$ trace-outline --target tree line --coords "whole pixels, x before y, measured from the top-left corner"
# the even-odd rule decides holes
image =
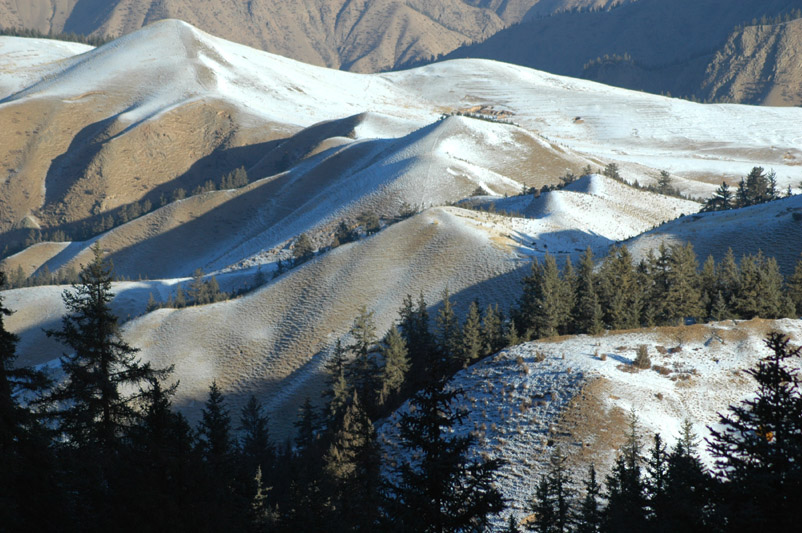
[[[24,239],[9,243],[4,249],[0,259],[40,242],[53,242],[84,241],[136,219],[170,203],[185,199],[188,195],[184,188],[178,187],[170,193],[161,193],[157,206],[148,198],[127,204],[106,212],[88,218],[80,222],[49,230],[30,229]],[[209,180],[197,186],[189,196],[193,196],[217,190],[224,190],[244,187],[250,183],[246,169],[241,166],[220,177],[217,183]],[[8,281],[14,288],[47,284],[45,276],[26,278],[22,282],[18,281],[19,272],[14,272]],[[57,278],[61,282],[71,282],[75,280],[65,275]]]
[[[474,437],[452,431],[466,414],[452,402],[463,391],[448,384],[450,376],[479,358],[520,341],[517,329],[527,307],[520,305],[509,320],[493,305],[481,312],[475,301],[460,321],[447,292],[433,322],[424,298],[405,297],[397,322],[380,339],[371,313],[363,307],[346,337],[338,341],[325,366],[326,384],[321,403],[308,398],[299,411],[294,440],[277,443],[271,436],[269,420],[256,399],[252,397],[234,420],[220,388],[214,382],[195,428],[171,406],[176,384],[168,384],[171,370],[142,363],[120,334],[117,318],[110,312],[112,269],[96,245],[92,262],[79,275],[79,282],[63,295],[68,312],[61,329],[47,332],[67,347],[60,364],[65,378],[55,383],[39,370],[13,367],[17,338],[4,329],[1,318],[10,312],[0,305],[0,410],[2,414],[2,473],[11,482],[0,484],[0,513],[10,529],[103,531],[124,525],[142,530],[245,531],[473,531],[486,529],[491,516],[502,513],[505,503],[492,481],[501,461],[470,458]],[[736,530],[744,508],[756,514],[771,507],[782,517],[791,508],[770,499],[798,483],[801,407],[796,374],[784,362],[800,354],[783,339],[771,337],[769,346],[775,353],[751,373],[761,385],[757,398],[723,416],[713,453],[722,459],[714,478],[702,468],[705,481],[688,489],[688,478],[677,481],[686,497],[684,511],[700,524],[728,524],[722,530]],[[535,519],[528,527],[543,531],[629,531],[632,524],[677,524],[658,511],[652,491],[653,482],[632,428],[630,442],[608,478],[606,493],[589,480],[581,506],[571,492],[566,472],[550,471],[532,500]],[[408,401],[399,424],[401,453],[390,463],[379,448],[374,423]],[[662,472],[683,467],[700,474],[689,436],[683,446],[663,455]],[[766,463],[785,477],[769,480],[749,453],[769,453]],[[753,493],[744,489],[746,481],[774,490],[744,506]],[[763,419],[767,402],[782,402],[771,419]],[[688,251],[687,247],[666,248],[655,258]],[[576,509],[582,509],[590,525],[580,530]],[[783,443],[779,457],[762,443]],[[739,434],[756,435],[742,451]],[[607,260],[623,262],[622,247]],[[738,495],[738,506],[720,503]],[[740,457],[742,471],[730,467]]]
[[[745,255],[737,262],[730,248],[719,263],[709,256],[700,268],[691,244],[665,246],[663,242],[656,253],[652,252],[636,264],[625,245],[611,247],[598,267],[589,247],[582,256],[576,269],[568,256],[560,270],[554,256],[546,254],[542,261],[536,258],[532,263],[531,271],[523,280],[523,291],[512,314],[516,328],[523,339],[548,337],[560,334],[599,333],[606,329],[613,330],[665,325],[672,326],[681,325],[688,320],[699,321],[734,319],[799,317],[802,312],[802,259],[798,261],[794,272],[787,281],[781,274],[776,260],[759,252],[755,255]]]
[[[348,345],[340,342],[329,364],[324,409],[318,410],[307,400],[299,412],[294,440],[278,444],[271,438],[268,419],[255,397],[248,400],[235,423],[220,388],[213,382],[197,425],[193,428],[184,416],[174,411],[171,400],[177,384],[168,384],[172,368],[156,368],[141,361],[120,334],[117,317],[110,311],[112,270],[96,245],[92,262],[79,273],[79,281],[62,295],[68,312],[60,329],[47,332],[66,346],[59,363],[64,377],[56,382],[40,370],[14,367],[18,337],[6,331],[1,319],[11,313],[0,304],[0,468],[4,481],[0,486],[0,515],[5,529],[20,530],[106,531],[112,529],[212,531],[357,531],[361,530],[450,531],[485,528],[489,516],[503,509],[502,497],[491,484],[498,461],[471,460],[467,454],[473,438],[454,436],[445,428],[458,422],[465,414],[451,405],[454,397],[462,393],[445,385],[457,362],[437,348],[441,338],[456,346],[452,336],[459,324],[451,307],[441,314],[436,332],[430,332],[425,302],[420,298],[416,307],[408,297],[401,313],[407,329],[392,328],[382,340],[377,339],[371,314],[363,310],[353,324]],[[394,466],[392,476],[386,474],[372,421],[403,401],[405,394],[416,407],[401,418],[402,445],[411,451],[410,459]]]
[[[776,173],[772,171],[766,173],[762,167],[754,167],[747,176],[740,180],[736,190],[732,191],[725,180],[710,198],[705,201],[703,212],[727,210],[750,206],[792,196],[792,190],[790,184],[783,195],[777,187]]]

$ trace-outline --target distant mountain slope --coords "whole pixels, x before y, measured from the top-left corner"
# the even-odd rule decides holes
[[[718,262],[723,258],[728,248],[732,248],[737,260],[744,254],[755,254],[761,249],[766,256],[775,257],[784,275],[791,276],[802,251],[802,194],[792,197],[741,209],[697,214],[670,222],[625,242],[637,259],[644,257],[649,250],[657,248],[661,242],[669,244],[689,242],[694,246],[697,256],[702,263],[711,254]]]
[[[765,99],[745,91],[728,94],[702,89],[702,85],[716,84],[715,80],[741,76],[744,80],[754,75],[755,69],[738,62],[739,52],[760,56],[773,54],[771,41],[764,37],[749,45],[749,50],[724,45],[737,25],[758,23],[765,14],[770,18],[776,15],[789,13],[801,5],[793,0],[743,0],[736,2],[725,0],[640,0],[608,11],[558,14],[547,18],[526,21],[502,31],[483,42],[463,47],[449,54],[445,58],[481,57],[523,65],[564,75],[586,78],[623,87],[660,93],[697,97],[701,99],[724,96],[741,103],[764,103]],[[799,80],[785,78],[775,82],[779,89],[796,92],[800,89]],[[799,61],[800,52],[792,46],[785,46],[784,53],[789,65]],[[716,71],[712,80],[706,81],[708,64]],[[723,57],[714,62],[714,53],[723,46]],[[772,103],[792,103],[793,99],[788,100],[774,99]]]
[[[450,51],[464,43],[484,39],[510,24],[521,20],[528,14],[545,14],[573,7],[609,5],[616,0],[439,0],[435,2],[417,0],[202,0],[0,0],[0,26],[33,28],[43,32],[70,32],[116,37],[139,29],[155,21],[170,18],[181,19],[213,34],[251,46],[313,64],[364,72],[372,72],[390,68],[402,62],[423,59]]]
[[[802,70],[800,64],[802,49],[802,18],[780,24],[749,26],[735,32],[709,63],[701,90],[703,97],[713,100],[739,102],[750,102],[768,105],[802,106]]]

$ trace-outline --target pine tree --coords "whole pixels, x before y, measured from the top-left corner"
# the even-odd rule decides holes
[[[726,182],[723,181],[720,187],[715,191],[714,196],[710,198],[706,201],[702,211],[718,211],[730,209],[733,207],[733,194]]]
[[[602,511],[599,500],[601,488],[596,479],[595,465],[591,464],[588,470],[588,476],[585,481],[585,494],[580,503],[579,508],[574,520],[576,533],[600,533],[602,524]]]
[[[60,430],[64,432],[72,446],[93,449],[102,454],[110,452],[118,447],[121,438],[139,416],[134,404],[141,395],[124,393],[122,389],[137,387],[164,377],[169,370],[155,370],[148,364],[142,364],[136,357],[137,350],[129,346],[121,337],[117,318],[109,308],[114,295],[111,291],[112,266],[104,259],[99,245],[92,247],[93,261],[80,272],[79,283],[61,295],[69,314],[63,318],[61,331],[47,331],[48,335],[54,337],[70,348],[71,353],[62,356],[61,363],[66,379],[50,394],[50,400],[56,403]]]
[[[381,351],[384,359],[384,364],[381,370],[381,389],[379,402],[383,405],[387,404],[400,393],[403,387],[410,368],[410,362],[405,341],[397,327],[393,326],[388,332],[385,337]]]
[[[794,304],[797,317],[802,316],[802,257],[797,261],[793,275],[788,279],[788,294],[790,297],[793,304]]]
[[[568,323],[570,308],[563,299],[566,293],[554,257],[547,253],[542,264],[536,257],[533,262],[530,275],[523,279],[524,288],[519,305],[519,328],[526,333],[525,338],[539,338],[553,336]]]
[[[228,410],[224,404],[224,397],[218,386],[214,380],[209,389],[208,397],[203,410],[198,432],[199,443],[205,460],[216,473],[223,474],[230,465],[233,459],[234,445],[231,433],[231,419]]]
[[[664,532],[681,531],[691,533],[701,533],[717,529],[711,518],[711,510],[713,502],[713,481],[698,456],[696,446],[696,436],[694,435],[691,422],[686,419],[683,423],[681,436],[669,455],[664,487],[665,499],[670,507],[659,517],[660,527]]]
[[[574,494],[570,487],[570,481],[565,465],[567,458],[558,450],[551,456],[551,465],[548,472],[542,476],[536,490],[535,500],[531,508],[535,516],[535,521],[528,527],[532,530],[542,533],[566,533],[571,530],[573,514],[572,509]]]
[[[299,411],[298,417],[294,424],[296,429],[295,446],[297,454],[302,456],[311,452],[317,443],[319,432],[319,418],[313,406],[309,397],[306,397]]]
[[[333,427],[340,418],[344,412],[348,397],[350,393],[350,389],[346,380],[346,351],[342,344],[341,340],[337,339],[332,355],[325,364],[325,381],[326,385],[324,389],[323,396],[326,401],[328,423]]]
[[[667,282],[667,289],[664,296],[662,320],[670,324],[679,325],[685,317],[698,318],[702,315],[700,282],[698,272],[698,265],[694,251],[690,243],[681,246],[677,245],[671,247],[668,261]]]
[[[656,433],[654,437],[654,442],[647,460],[646,465],[645,494],[649,511],[648,518],[654,528],[660,530],[671,512],[671,504],[667,497],[668,455],[665,445],[660,434]]]
[[[709,255],[703,264],[702,269],[699,275],[699,279],[701,295],[700,303],[704,311],[704,317],[708,319],[712,318],[712,309],[714,301],[718,292],[716,265],[713,256]]]
[[[612,472],[608,475],[606,483],[607,488],[606,495],[608,502],[604,512],[604,530],[614,532],[644,531],[646,527],[646,503],[641,472],[641,442],[637,427],[637,419],[633,410],[630,419],[630,428],[627,440],[615,462]]]
[[[780,333],[771,332],[764,341],[771,353],[747,372],[758,382],[757,395],[729,408],[730,414],[719,415],[720,429],[710,428],[709,450],[716,458],[716,466],[719,477],[724,481],[724,511],[730,531],[754,531],[759,528],[774,531],[793,529],[802,521],[802,396],[800,392],[798,372],[788,365],[791,359],[800,357],[801,348],[792,348],[787,337]]]
[[[231,429],[231,416],[225,405],[225,398],[214,380],[210,387],[208,397],[201,414],[201,420],[198,427],[198,445],[205,468],[204,473],[206,477],[203,481],[206,489],[203,494],[202,501],[211,530],[221,530],[236,524],[247,515],[247,503],[235,491],[235,478],[237,473],[234,468],[236,448]]]
[[[495,353],[504,348],[505,345],[503,323],[503,317],[498,308],[498,304],[487,306],[483,315],[481,334],[482,342],[482,353],[486,355]]]
[[[461,335],[460,326],[455,313],[449,294],[447,287],[442,293],[443,306],[438,312],[436,320],[436,336],[440,353],[447,365],[453,368],[458,368],[462,367],[460,343]]]
[[[349,350],[354,354],[353,360],[348,364],[346,371],[346,379],[350,387],[356,390],[367,411],[372,415],[376,411],[378,395],[382,389],[380,371],[377,364],[374,352],[377,343],[376,330],[372,311],[368,312],[366,307],[362,306],[351,328],[350,333],[354,342],[349,346]]]
[[[413,303],[411,295],[407,295],[404,300],[403,306],[400,311],[400,330],[406,342],[411,363],[410,378],[410,383],[421,383],[424,379],[435,351],[435,343],[434,338],[429,328],[429,317],[423,293],[420,293],[417,304]]]
[[[261,472],[270,472],[275,458],[275,445],[270,441],[269,422],[268,417],[262,413],[262,408],[255,396],[251,396],[245,406],[241,409],[239,429],[242,434],[240,440],[241,460],[245,467],[247,476],[253,476],[258,468]]]
[[[59,517],[61,499],[55,479],[56,465],[49,443],[50,439],[37,415],[30,407],[20,403],[21,398],[38,396],[51,385],[43,373],[26,367],[15,367],[17,336],[5,329],[4,318],[12,314],[3,304],[2,292],[0,292],[0,478],[0,516],[2,520],[2,528],[11,531],[37,531],[54,530],[63,525],[63,516]],[[0,291],[5,287],[5,274],[0,271]]]
[[[306,233],[302,233],[297,239],[293,247],[293,252],[294,264],[298,265],[310,259],[314,256],[314,250],[312,240]]]
[[[117,469],[117,501],[124,511],[116,511],[118,520],[131,530],[160,530],[164,531],[196,529],[208,526],[203,501],[208,485],[204,475],[205,467],[194,447],[195,441],[192,430],[184,417],[171,411],[171,398],[176,386],[165,388],[156,380],[149,390],[143,406],[139,423],[130,432],[121,467]]]
[[[336,432],[324,459],[326,473],[336,486],[333,501],[335,519],[332,530],[343,531],[374,531],[379,517],[381,475],[380,474],[381,461],[379,448],[374,427],[359,401],[358,396],[354,393],[345,412],[341,426]]]
[[[462,330],[461,355],[462,363],[462,367],[467,367],[470,363],[479,358],[482,354],[481,318],[479,312],[478,304],[474,301],[470,305]]]
[[[207,290],[207,286],[203,279],[204,273],[202,269],[199,268],[194,271],[192,280],[190,284],[188,294],[193,305],[203,305],[209,302],[209,295]]]
[[[729,248],[718,267],[717,272],[717,285],[718,289],[722,294],[726,307],[733,313],[735,312],[735,298],[739,290],[740,276],[740,271],[734,257],[733,250]]]
[[[187,304],[185,294],[181,285],[179,283],[176,289],[176,294],[174,304],[176,308],[181,308],[186,307]]]
[[[596,287],[596,280],[594,272],[595,265],[592,251],[589,246],[581,257],[576,278],[576,303],[572,314],[575,332],[580,333],[598,334],[603,331],[602,314],[602,309],[600,305]]]
[[[453,434],[451,429],[465,418],[465,411],[453,406],[454,399],[463,392],[459,389],[447,389],[445,379],[441,378],[428,384],[409,401],[413,408],[402,414],[400,424],[400,442],[406,452],[396,472],[397,480],[391,487],[388,505],[392,520],[403,530],[408,531],[439,533],[486,529],[489,515],[500,513],[504,507],[502,496],[492,484],[492,475],[502,465],[498,459],[469,462],[467,455],[473,440],[473,436]]]
[[[621,329],[634,328],[640,326],[640,315],[642,304],[642,289],[639,278],[632,262],[632,258],[626,246],[612,247],[600,270],[600,300],[605,313],[605,319],[610,329]]]

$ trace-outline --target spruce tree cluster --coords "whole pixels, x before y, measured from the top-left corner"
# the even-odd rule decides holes
[[[567,256],[561,272],[554,257],[546,253],[542,261],[537,258],[533,261],[530,274],[523,279],[523,289],[513,316],[517,330],[525,340],[564,334],[587,333],[595,334],[605,329],[625,329],[659,325],[681,325],[687,321],[795,317],[802,309],[802,258],[797,264],[794,274],[787,280],[781,275],[776,260],[760,253],[742,257],[739,265],[730,249],[719,263],[710,256],[700,268],[691,244],[666,246],[662,243],[656,253],[652,251],[636,265],[626,246],[612,247],[597,269],[590,248],[584,253],[576,270]]]

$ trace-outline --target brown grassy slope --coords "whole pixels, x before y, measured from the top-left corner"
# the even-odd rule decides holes
[[[716,54],[708,66],[702,89],[704,97],[720,101],[749,102],[758,104],[780,106],[802,106],[802,72],[799,67],[802,50],[802,18],[781,24],[749,26],[731,35],[727,42]]]
[[[240,165],[255,161],[262,155],[260,146],[288,133],[285,126],[264,124],[254,127],[245,126],[237,111],[223,102],[198,101],[184,105],[134,127],[118,118],[114,100],[106,95],[89,95],[73,103],[39,99],[7,104],[0,109],[0,168],[10,175],[0,187],[0,206],[3,212],[0,231],[8,231],[28,215],[34,215],[44,228],[73,223],[147,197],[157,206],[162,191],[169,196],[173,189],[180,187],[190,190],[207,179],[218,180],[221,175]]]
[[[184,405],[202,399],[212,379],[217,379],[235,405],[253,393],[267,401],[273,420],[285,430],[306,394],[316,400],[321,382],[319,352],[332,346],[336,339],[347,331],[362,304],[375,312],[378,331],[384,332],[396,317],[404,295],[424,291],[428,302],[436,302],[445,286],[456,295],[463,309],[472,298],[479,298],[482,303],[509,301],[518,290],[517,281],[508,279],[518,264],[513,254],[496,246],[485,234],[474,230],[460,220],[457,210],[436,208],[400,223],[369,239],[344,246],[283,276],[256,293],[241,299],[196,308],[157,311],[133,322],[126,329],[127,338],[142,350],[142,357],[159,365],[174,364],[181,381],[177,401]]]
[[[423,0],[254,0],[247,2],[240,0],[80,0],[0,0],[0,26],[34,28],[44,32],[74,32],[99,35],[117,36],[134,31],[152,22],[168,18],[181,19],[215,35],[310,63],[362,72],[384,70],[406,61],[422,59],[448,52],[465,43],[484,39],[512,23],[520,21],[529,13],[541,15],[577,6],[610,4],[610,0],[491,0],[487,1],[441,0],[434,2]],[[536,13],[531,9],[540,3],[545,4]]]

